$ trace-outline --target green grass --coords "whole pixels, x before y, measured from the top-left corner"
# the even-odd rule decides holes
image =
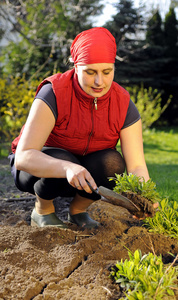
[[[151,130],[146,130],[143,134],[144,145],[144,149],[145,157],[150,176],[157,186],[157,191],[160,193],[161,197],[167,197],[171,200],[175,200],[178,201],[178,128],[171,129],[169,128],[167,129],[157,130],[153,129]]]
[[[145,130],[143,133],[143,137],[145,158],[149,172],[150,178],[151,176],[152,181],[156,183],[156,187],[158,192],[162,198],[169,198],[169,200],[173,200],[178,202],[178,127],[171,128],[167,127],[169,128],[153,129]],[[120,145],[118,144],[117,148],[120,152]]]

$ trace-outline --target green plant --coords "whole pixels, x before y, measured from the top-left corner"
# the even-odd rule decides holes
[[[159,194],[157,193],[156,188],[156,184],[150,179],[146,182],[144,178],[143,177],[139,177],[131,173],[127,175],[125,172],[124,174],[120,175],[119,174],[115,174],[116,178],[110,178],[110,180],[115,180],[116,187],[115,185],[114,190],[114,191],[118,193],[125,192],[132,192],[140,195],[148,199],[153,202],[156,202],[160,200]]]
[[[168,199],[164,199],[160,201],[160,208],[153,218],[145,219],[144,221],[145,225],[149,228],[150,231],[168,235],[169,236],[176,238],[178,237],[178,202],[176,201],[168,201]]]
[[[9,142],[18,135],[22,126],[25,122],[31,105],[35,94],[35,91],[40,81],[35,80],[29,81],[25,81],[25,77],[19,78],[12,78],[11,79],[3,78],[0,83],[0,132],[1,138],[3,142]]]
[[[165,198],[169,197],[169,199],[173,200],[178,201],[178,188],[177,177],[178,161],[177,157],[178,149],[178,127],[164,127],[157,129],[145,130],[143,133],[145,158],[149,172],[150,176],[157,186],[157,190],[161,196],[161,198]]]
[[[6,247],[3,252],[6,253],[9,251],[8,247],[7,249]]]
[[[142,256],[141,250],[137,250],[133,253],[128,251],[129,258],[124,261],[117,262],[115,266],[111,269],[110,277],[118,284],[119,284],[125,295],[125,297],[119,299],[140,300],[149,300],[153,298],[153,300],[161,300],[164,296],[168,295],[175,296],[172,288],[176,279],[176,273],[175,269],[172,265],[166,269],[162,261],[161,255],[157,256],[152,253],[149,253]]]
[[[144,130],[143,132],[144,150],[145,158],[149,173],[151,178],[156,184],[156,189],[162,199],[165,198],[169,198],[169,200],[174,200],[178,202],[178,184],[177,177],[178,161],[177,157],[178,149],[178,127],[160,127],[162,128]],[[120,143],[119,142],[116,149],[120,152],[121,150]]]
[[[172,98],[170,95],[166,103],[162,108],[161,105],[162,100],[161,96],[161,92],[160,94],[157,89],[152,90],[154,89],[150,86],[147,90],[142,84],[141,88],[137,86],[131,87],[129,87],[125,88],[129,91],[132,101],[134,102],[138,109],[141,116],[143,129],[150,128],[153,123],[159,119],[162,114],[166,109],[170,103]]]

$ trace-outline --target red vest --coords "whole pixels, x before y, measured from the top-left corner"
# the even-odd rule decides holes
[[[83,155],[100,150],[110,148],[115,148],[120,136],[120,131],[124,123],[128,109],[130,97],[127,91],[115,82],[113,82],[109,91],[103,96],[99,98],[95,98],[85,93],[80,87],[78,83],[77,75],[75,74],[74,69],[61,74],[56,74],[45,79],[38,87],[37,93],[42,86],[47,81],[52,83],[53,90],[56,97],[57,105],[58,117],[55,125],[45,144],[47,146],[62,148],[79,155]],[[12,142],[12,150],[14,153],[21,134]]]

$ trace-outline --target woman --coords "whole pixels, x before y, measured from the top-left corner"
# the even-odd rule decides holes
[[[15,139],[12,144],[13,154],[10,155],[12,170],[16,184],[19,189],[36,195],[35,207],[31,216],[31,224],[41,227],[46,226],[57,226],[63,228],[67,227],[55,214],[53,199],[59,196],[74,196],[70,206],[69,221],[85,228],[99,227],[99,223],[91,219],[86,211],[87,207],[95,200],[99,199],[99,196],[92,192],[88,184],[95,190],[100,184],[113,189],[113,182],[108,181],[108,177],[124,173],[126,163],[127,172],[142,176],[148,181],[149,176],[144,157],[143,150],[141,121],[138,111],[131,100],[127,91],[113,81],[114,75],[114,65],[116,54],[116,41],[109,31],[101,27],[83,31],[76,37],[71,46],[71,54],[74,64],[74,69],[61,74],[56,74],[44,80],[39,86],[26,123],[21,132],[20,136]],[[123,157],[114,149],[120,137]]]

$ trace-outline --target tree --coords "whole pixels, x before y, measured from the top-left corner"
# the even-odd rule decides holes
[[[135,60],[138,55],[138,50],[143,46],[141,40],[140,35],[144,28],[144,20],[139,10],[135,9],[133,6],[133,0],[120,0],[118,4],[115,5],[118,11],[111,21],[107,22],[104,26],[109,29],[116,39],[117,49],[116,65],[115,80],[124,85],[130,84],[130,79],[136,78],[135,75],[135,65],[131,63],[131,60]],[[117,69],[119,70],[117,73]]]
[[[178,124],[178,94],[177,90],[178,80],[178,67],[177,58],[178,54],[177,43],[176,19],[173,6],[171,6],[170,10],[165,19],[165,22],[162,21],[159,11],[153,11],[151,17],[148,21],[146,15],[143,19],[143,14],[144,10],[140,12],[133,7],[133,1],[121,1],[117,5],[118,11],[111,21],[106,23],[106,27],[112,32],[116,39],[118,49],[117,54],[115,80],[120,84],[126,87],[131,86],[132,87],[136,85],[140,87],[143,85],[146,89],[152,88],[158,90],[162,96],[162,106],[164,106],[171,95],[173,95],[172,101],[164,113],[162,117],[171,124]]]
[[[165,72],[165,64],[167,63],[167,59],[165,56],[165,41],[163,27],[163,23],[158,9],[156,12],[153,12],[151,18],[148,20],[147,25],[145,44],[144,48],[140,52],[140,63],[138,66],[139,68],[142,63],[145,66],[142,81],[147,88],[150,86],[161,91],[166,79]]]
[[[174,11],[175,10],[171,7],[163,22],[158,11],[154,12],[147,24],[147,30],[145,43],[146,43],[142,50],[139,53],[139,60],[137,65],[140,71],[140,74],[142,77],[141,81],[147,89],[150,86],[155,89],[158,89],[162,94],[162,106],[164,106],[171,94],[173,96],[170,104],[162,116],[162,120],[167,121],[170,125],[178,123],[178,94],[177,90],[178,80],[178,58],[177,35],[177,30],[176,25],[177,23]],[[136,72],[137,79],[141,77]]]
[[[165,38],[165,44],[167,48],[169,53],[168,55],[178,56],[177,49],[178,36],[177,23],[175,12],[173,7],[170,7],[169,11],[166,15],[165,18],[164,28]]]
[[[118,4],[115,4],[115,6],[118,12],[117,12],[115,16],[113,16],[112,20],[107,22],[105,25],[106,29],[107,27],[115,37],[117,45],[119,46],[124,44],[124,43],[128,44],[129,40],[130,42],[132,41],[133,42],[132,34],[136,34],[137,31],[140,30],[142,23],[143,25],[143,20],[141,15],[140,15],[138,10],[133,7],[133,1],[131,0],[120,0]]]
[[[178,35],[177,22],[176,18],[175,11],[172,4],[168,12],[165,17],[164,27],[165,41],[165,57],[167,58],[167,62],[165,65],[166,74],[166,79],[167,81],[163,88],[164,88],[165,96],[167,98],[168,94],[172,94],[173,95],[173,99],[172,104],[165,112],[163,116],[164,118],[168,119],[170,124],[174,124],[178,123],[178,93],[177,89],[178,83]]]
[[[155,89],[158,89],[162,94],[162,105],[164,106],[171,94],[173,96],[170,104],[162,116],[162,120],[167,121],[170,125],[177,124],[178,120],[178,94],[177,90],[178,80],[178,58],[177,35],[177,29],[176,27],[177,23],[174,11],[175,10],[171,7],[168,13],[165,17],[165,21],[163,22],[158,11],[155,12],[147,24],[146,43],[144,48],[139,53],[139,61],[137,66],[141,72],[142,77],[141,81],[143,82],[144,86],[148,88],[150,86]]]
[[[164,34],[162,28],[162,20],[159,12],[157,9],[156,13],[154,13],[150,20],[149,20],[147,24],[146,41],[148,43],[151,45],[157,45],[159,46],[164,45]]]
[[[74,0],[70,1],[58,0],[42,0],[12,1],[10,2],[6,0],[6,3],[0,5],[0,13],[2,18],[10,23],[14,32],[18,32],[21,41],[11,41],[6,49],[4,49],[4,54],[3,59],[5,63],[4,70],[9,74],[25,73],[28,77],[35,73],[39,76],[46,73],[50,74],[57,69],[63,71],[66,69],[66,61],[69,54],[68,50],[72,40],[80,31],[91,27],[91,21],[89,17],[96,14],[101,13],[102,5],[99,4],[99,1],[93,0],[89,2],[86,0]]]

